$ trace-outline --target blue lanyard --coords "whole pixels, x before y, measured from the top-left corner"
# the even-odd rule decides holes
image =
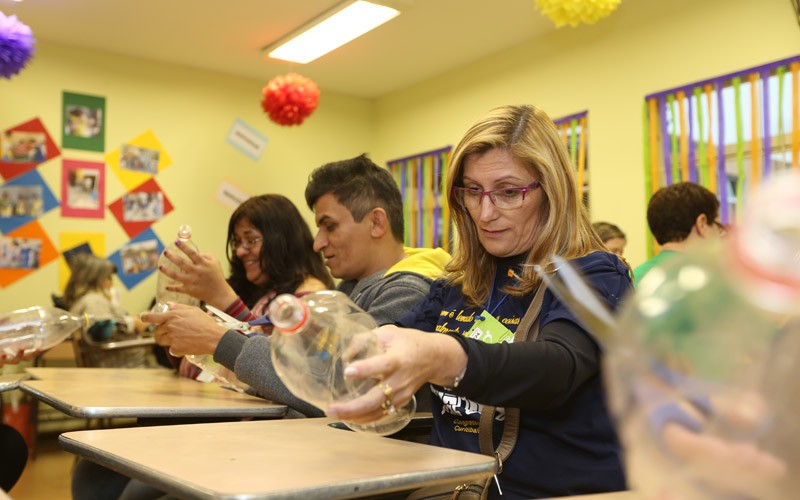
[[[491,310],[489,308],[491,305],[496,282],[496,268],[493,275],[492,286],[490,290],[490,295],[488,300],[486,309],[489,314],[493,316],[495,312],[505,301],[508,297],[508,294],[504,293],[502,298],[498,302]],[[482,315],[478,315],[476,318],[477,321],[481,321],[487,319]]]

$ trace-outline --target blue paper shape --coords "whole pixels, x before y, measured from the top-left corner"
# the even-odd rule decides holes
[[[37,170],[33,169],[12,179],[0,185],[0,188],[15,186],[41,186],[42,190],[42,207],[40,217],[49,211],[59,206],[59,202],[53,193],[49,188]],[[11,217],[0,217],[0,232],[6,234],[38,218],[34,216],[13,216]]]
[[[137,244],[155,240],[156,244],[155,252],[157,252],[155,256],[156,261],[164,249],[164,245],[150,227],[131,240],[124,246],[107,258],[117,266],[119,279],[126,287],[129,290],[158,270],[157,267],[149,268],[140,272],[125,273],[126,268],[122,260],[122,251],[128,247]],[[157,292],[154,288],[153,295]]]

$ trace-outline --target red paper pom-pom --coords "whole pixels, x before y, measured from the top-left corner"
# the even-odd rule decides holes
[[[291,73],[284,75],[278,76],[269,81],[262,91],[263,95],[262,107],[273,122],[283,126],[299,125],[316,109],[320,93],[319,89],[313,81],[296,73]]]

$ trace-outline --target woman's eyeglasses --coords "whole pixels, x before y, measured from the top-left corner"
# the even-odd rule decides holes
[[[239,240],[235,239],[230,242],[230,248],[234,253],[240,246],[246,250],[252,249],[262,241],[262,237],[252,238]]]
[[[481,206],[483,196],[488,196],[493,205],[500,209],[515,209],[521,207],[526,196],[527,192],[535,190],[541,187],[541,182],[537,180],[526,186],[522,187],[510,187],[485,191],[473,188],[459,187],[453,188],[457,198],[464,207],[468,209],[475,209]]]

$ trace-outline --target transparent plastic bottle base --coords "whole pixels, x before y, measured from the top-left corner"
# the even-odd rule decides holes
[[[386,436],[394,434],[405,428],[414,416],[416,409],[416,400],[413,395],[411,401],[403,407],[395,410],[395,414],[386,415],[383,419],[365,424],[358,424],[351,422],[343,421],[342,423],[352,430],[359,432],[365,432],[382,436]]]

